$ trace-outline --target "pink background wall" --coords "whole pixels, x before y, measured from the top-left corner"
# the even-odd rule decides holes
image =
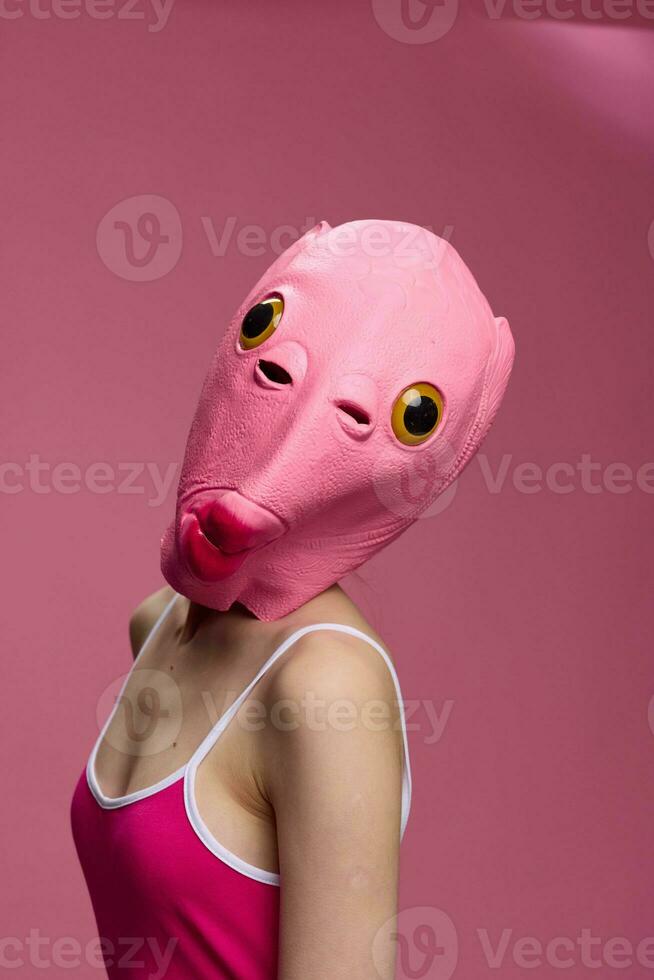
[[[50,978],[100,975],[88,963],[65,968],[95,929],[68,827],[69,796],[98,729],[95,710],[106,688],[129,664],[126,621],[136,601],[159,585],[157,542],[172,512],[173,490],[158,497],[152,476],[179,462],[202,376],[218,336],[237,302],[271,260],[281,226],[373,216],[413,220],[448,236],[475,272],[493,307],[511,321],[519,355],[504,409],[484,448],[441,513],[421,521],[350,584],[396,655],[406,700],[417,703],[411,736],[416,795],[404,850],[400,924],[417,977],[514,977],[542,959],[535,976],[609,976],[652,977],[654,937],[652,848],[654,728],[650,535],[654,487],[652,408],[654,206],[652,104],[654,22],[640,10],[620,21],[598,0],[568,20],[550,14],[528,20],[518,3],[436,7],[422,29],[403,25],[400,1],[263,4],[176,0],[166,23],[142,0],[127,18],[123,0],[100,7],[7,1],[0,13],[2,43],[4,280],[1,367],[3,596],[2,935],[16,939],[5,959],[23,957],[13,976],[35,976],[27,940],[35,929]],[[168,240],[141,267],[130,264],[113,219],[135,223],[144,209],[154,211]],[[435,928],[443,952],[425,960],[415,945],[422,924]],[[124,465],[150,463],[126,492]],[[430,11],[411,0],[412,17]],[[243,244],[246,225],[261,228]],[[583,943],[583,929],[602,942]]]

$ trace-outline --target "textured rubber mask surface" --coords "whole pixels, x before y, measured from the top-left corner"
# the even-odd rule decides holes
[[[206,606],[223,611],[239,600],[260,619],[273,620],[290,612],[358,566],[409,526],[454,480],[479,447],[501,402],[513,363],[514,345],[506,319],[494,317],[476,282],[456,251],[445,241],[420,227],[395,221],[356,221],[332,229],[322,222],[276,260],[242,304],[220,342],[206,379],[188,440],[177,497],[176,516],[162,540],[162,571],[175,590]]]

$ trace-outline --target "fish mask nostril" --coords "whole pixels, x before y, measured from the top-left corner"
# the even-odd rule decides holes
[[[266,378],[271,381],[278,384],[285,385],[292,383],[291,375],[281,366],[271,361],[259,359],[257,363],[257,367]]]
[[[369,426],[371,422],[370,416],[363,410],[354,405],[343,402],[337,406],[340,411],[348,415],[360,426]]]

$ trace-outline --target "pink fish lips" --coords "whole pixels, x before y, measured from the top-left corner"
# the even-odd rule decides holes
[[[193,576],[203,582],[217,582],[230,576],[242,565],[248,555],[270,543],[285,533],[286,528],[282,521],[269,511],[233,490],[219,490],[203,491],[194,495],[188,503],[181,517],[179,532],[179,546],[180,552]]]

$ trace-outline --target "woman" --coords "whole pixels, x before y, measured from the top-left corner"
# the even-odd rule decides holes
[[[505,390],[514,354],[507,321],[496,318],[455,249],[425,230],[395,222],[361,221],[331,229],[323,222],[281,255],[252,291],[225,334],[209,372],[188,440],[174,520],[162,542],[162,569],[169,586],[140,605],[131,622],[132,646],[138,659],[89,760],[73,800],[73,827],[111,977],[287,979],[393,978],[395,950],[382,928],[396,912],[399,843],[408,817],[412,784],[398,678],[382,642],[336,582],[407,528],[461,472],[488,430]]]

